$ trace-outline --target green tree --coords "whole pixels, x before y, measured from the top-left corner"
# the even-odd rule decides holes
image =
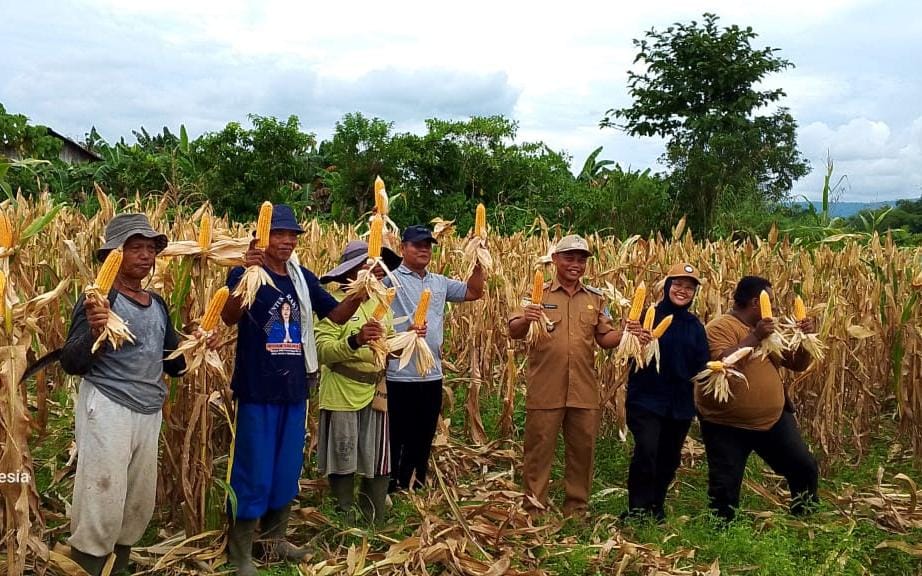
[[[643,65],[642,70],[629,72],[628,88],[635,102],[629,107],[609,110],[601,122],[602,127],[617,127],[634,136],[659,136],[668,140],[663,160],[669,169],[678,203],[688,209],[690,225],[711,232],[716,213],[724,198],[755,193],[768,202],[786,198],[793,183],[808,172],[808,163],[796,148],[796,123],[786,107],[776,107],[772,113],[764,109],[776,105],[786,95],[782,89],[760,90],[756,86],[769,75],[793,67],[792,63],[776,55],[777,49],[769,47],[758,49],[751,46],[757,35],[750,27],[718,27],[717,15],[705,13],[702,22],[678,23],[661,31],[652,29],[633,44],[639,49],[634,61]]]

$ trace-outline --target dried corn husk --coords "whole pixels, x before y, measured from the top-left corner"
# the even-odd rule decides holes
[[[415,331],[409,331],[401,332],[387,339],[387,345],[388,353],[393,354],[399,353],[398,369],[402,369],[408,365],[411,359],[415,359],[415,365],[417,372],[420,376],[428,375],[435,367],[435,359],[425,339],[418,336]]]
[[[260,288],[268,285],[277,290],[277,288],[268,272],[260,265],[253,265],[246,268],[233,292],[233,296],[242,298],[242,305],[245,309],[252,305]]]
[[[728,356],[720,361],[708,362],[707,367],[696,375],[693,379],[694,383],[703,386],[704,394],[710,395],[719,402],[726,403],[733,396],[730,385],[730,378],[734,378],[745,383],[748,387],[748,382],[744,374],[738,370],[734,366],[753,351],[753,347],[743,347]]]

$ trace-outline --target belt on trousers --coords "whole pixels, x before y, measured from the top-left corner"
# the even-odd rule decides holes
[[[358,382],[370,385],[376,385],[383,372],[366,372],[359,370],[337,363],[329,366],[330,370],[342,376]]]

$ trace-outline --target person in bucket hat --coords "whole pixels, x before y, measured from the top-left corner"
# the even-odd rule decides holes
[[[317,348],[321,371],[318,399],[319,409],[317,460],[319,473],[327,478],[339,512],[350,522],[354,516],[353,510],[356,475],[360,477],[358,507],[367,522],[377,524],[383,523],[391,461],[386,397],[377,396],[385,373],[376,363],[369,343],[394,334],[393,315],[390,311],[379,321],[372,319],[378,301],[370,299],[362,304],[352,318],[342,326],[323,319],[316,326]],[[339,264],[320,278],[322,283],[335,282],[339,284],[333,295],[340,300],[346,297],[344,287],[368,266],[368,244],[355,239],[345,246]],[[400,265],[400,257],[385,246],[382,250],[382,258],[389,271]],[[375,266],[375,274],[382,279],[385,271]]]
[[[275,284],[260,288],[252,305],[245,309],[239,297],[229,297],[221,315],[227,326],[236,325],[238,332],[234,369],[231,386],[237,407],[234,454],[230,482],[237,499],[236,515],[228,508],[228,560],[235,565],[238,574],[253,575],[257,573],[252,554],[254,537],[258,534],[266,540],[269,555],[285,560],[299,561],[307,554],[307,550],[297,548],[285,539],[292,503],[298,493],[306,431],[305,422],[309,389],[316,382],[319,367],[314,332],[314,315],[340,325],[354,316],[363,298],[354,296],[338,301],[323,288],[314,273],[299,264],[294,253],[302,229],[289,205],[279,204],[273,207],[268,245],[264,250],[256,249],[254,240],[245,254],[245,266],[262,266]],[[244,267],[234,267],[228,274],[226,285],[233,291],[244,272]],[[276,338],[275,334],[300,335],[298,339]]]
[[[628,473],[628,509],[622,518],[649,516],[660,522],[665,519],[665,497],[681,461],[681,451],[695,412],[693,377],[704,368],[709,356],[707,337],[703,323],[689,310],[702,281],[698,269],[690,263],[678,262],[666,271],[662,300],[654,306],[654,326],[671,314],[673,318],[668,329],[659,339],[661,357],[659,370],[654,362],[642,369],[629,371],[626,399],[626,421],[634,439],[634,447]]]
[[[401,370],[397,359],[390,359],[387,370],[387,388],[392,462],[392,471],[389,491],[393,492],[421,487],[425,484],[432,442],[436,431],[442,404],[442,370],[441,353],[446,302],[461,302],[479,300],[484,294],[484,272],[478,263],[465,282],[426,270],[432,258],[432,248],[437,242],[429,228],[424,225],[412,225],[403,230],[401,246],[403,261],[393,274],[400,285],[392,306],[395,318],[405,318],[395,327],[399,331],[414,330],[425,339],[434,357],[434,370],[426,375],[417,374],[415,359]],[[422,292],[427,288],[431,290],[431,296],[424,326],[410,325]]]
[[[143,283],[153,268],[156,255],[168,245],[166,236],[153,230],[146,215],[138,213],[116,215],[106,227],[104,243],[95,254],[102,261],[112,249],[122,248],[122,263],[107,299],[100,303],[80,297],[74,307],[71,325],[60,358],[63,370],[82,377],[75,409],[76,444],[78,456],[71,512],[70,557],[92,575],[100,574],[110,554],[115,554],[114,573],[127,569],[131,546],[143,536],[153,513],[157,481],[157,454],[162,415],[161,410],[166,394],[162,375],[179,376],[186,367],[183,358],[163,360],[178,344],[179,338],[171,323],[167,305],[159,295],[144,289]],[[113,349],[106,343],[95,353],[91,353],[92,346],[105,327],[110,308],[127,322],[136,340]]]

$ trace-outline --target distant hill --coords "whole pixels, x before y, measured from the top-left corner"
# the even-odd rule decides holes
[[[838,202],[830,203],[830,217],[837,217],[846,218],[864,210],[874,210],[886,206],[892,206],[896,204],[897,200],[889,200],[891,201],[869,202]],[[813,205],[818,212],[822,210],[822,201],[811,201]],[[808,203],[803,201],[793,202],[794,205],[805,207]]]

